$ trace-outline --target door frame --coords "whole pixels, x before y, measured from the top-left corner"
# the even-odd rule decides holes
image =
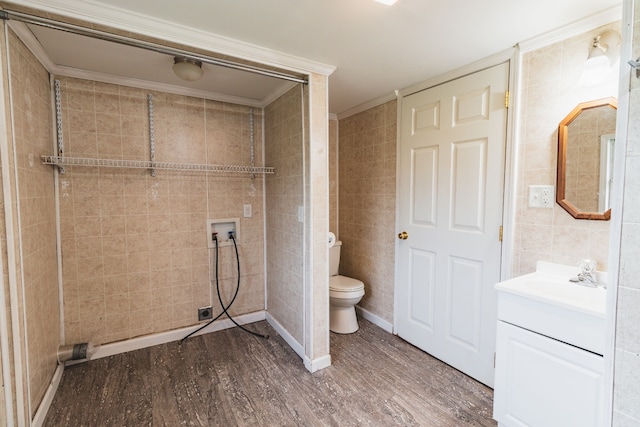
[[[520,56],[519,47],[517,46],[494,55],[401,90],[397,92],[397,123],[401,123],[402,117],[402,104],[403,98],[413,94],[504,63],[509,63],[509,89],[510,93],[509,106],[507,113],[507,121],[505,153],[503,213],[503,238],[501,254],[500,281],[505,280],[511,277],[515,239],[514,229],[516,206],[516,193],[515,189],[516,177],[517,144],[515,144],[517,127],[517,92],[514,88],[518,88],[520,71]],[[396,180],[396,212],[399,212],[400,206],[399,198],[400,190],[400,174],[401,127],[397,125]],[[393,333],[397,335],[399,280],[397,267],[394,274],[394,300]],[[395,240],[395,257],[394,266],[398,265],[399,255],[398,240]],[[396,230],[399,230],[400,217],[396,215]]]
[[[620,262],[623,216],[624,190],[624,184],[614,186],[611,192],[611,204],[612,210],[609,241],[607,293],[605,312],[605,325],[606,337],[604,353],[604,389],[603,426],[612,426],[614,414],[614,393],[617,311]],[[621,21],[621,27],[620,64],[618,90],[618,113],[616,117],[616,129],[615,133],[616,143],[614,147],[614,169],[613,176],[614,182],[625,183],[625,175],[627,143],[631,121],[629,117],[630,108],[631,82],[635,73],[625,62],[629,58],[633,59],[633,46],[635,5],[633,0],[623,0],[622,11],[618,16]],[[612,16],[620,11],[615,7],[611,12]]]

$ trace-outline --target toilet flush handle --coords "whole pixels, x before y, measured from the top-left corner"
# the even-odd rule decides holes
[[[408,238],[408,233],[406,231],[402,231],[402,232],[398,234],[398,238],[401,240],[407,240]]]

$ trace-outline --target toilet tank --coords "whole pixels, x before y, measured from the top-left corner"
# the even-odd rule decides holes
[[[336,241],[333,247],[329,247],[329,270],[330,276],[338,275],[340,259],[341,241]]]

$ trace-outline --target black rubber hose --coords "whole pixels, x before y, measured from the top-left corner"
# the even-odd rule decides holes
[[[237,286],[234,295],[229,304],[225,306],[222,300],[219,285],[218,272],[219,268],[218,247],[218,243],[217,236],[213,236],[215,247],[215,274],[216,288],[219,301],[223,310],[214,318],[213,318],[208,322],[181,339],[180,343],[184,342],[187,338],[205,328],[221,317],[224,314],[237,326],[243,330],[256,336],[263,338],[268,339],[269,335],[264,335],[248,330],[236,322],[228,312],[228,310],[235,300],[239,292],[240,284],[240,266],[239,255],[236,241],[233,234],[229,234],[234,244],[237,264]]]
[[[268,335],[264,335],[250,330],[239,324],[235,320],[227,310],[231,306],[231,302],[226,308],[223,302],[221,296],[218,278],[218,253],[217,238],[216,241],[216,286],[218,298],[224,312],[227,316],[236,326],[245,331],[253,335],[257,336],[261,338],[268,339],[269,337]],[[235,294],[232,300],[233,303],[239,291],[240,285],[240,266],[238,250],[236,241],[234,236],[231,232],[229,236],[233,242],[235,250],[237,265],[237,284]]]
[[[216,317],[212,318],[211,320],[195,330],[191,332],[183,338],[181,339],[180,343],[184,342],[188,338],[194,334],[205,328],[221,317],[225,312],[223,305],[223,311],[219,313]],[[213,235],[213,239],[215,243],[216,251],[216,285],[218,281],[217,255],[218,257],[217,248],[218,243],[217,236]],[[228,309],[235,300],[238,293],[238,289],[236,289],[236,293],[226,308]]]

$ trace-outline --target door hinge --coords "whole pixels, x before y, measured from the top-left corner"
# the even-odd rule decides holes
[[[499,228],[499,241],[502,242],[503,240],[503,228],[502,224]]]
[[[509,108],[510,102],[510,91],[507,90],[505,93],[505,108]]]

